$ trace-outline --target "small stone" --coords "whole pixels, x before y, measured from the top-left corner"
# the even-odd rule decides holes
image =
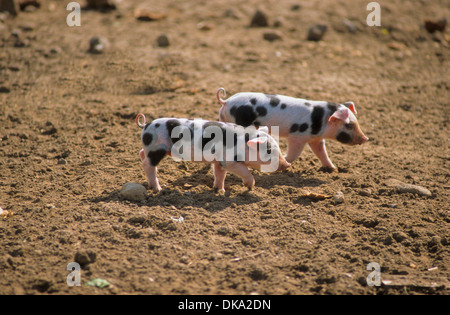
[[[252,27],[266,27],[269,25],[267,17],[265,13],[259,10],[257,10],[253,16],[250,25]]]
[[[58,161],[58,165],[66,165],[67,163],[67,162],[64,158],[60,158]]]
[[[109,46],[109,42],[106,38],[95,36],[97,37],[92,37],[89,42],[89,48],[88,52],[94,54],[99,54],[104,53],[104,52]]]
[[[308,31],[307,40],[312,41],[320,41],[323,37],[327,29],[327,27],[326,25],[322,25],[318,24],[310,27]]]
[[[278,32],[266,32],[263,34],[263,38],[268,41],[273,42],[271,41],[281,40],[282,38],[281,34]]]
[[[159,47],[168,47],[170,44],[168,37],[164,34],[161,34],[157,39],[157,43]]]
[[[332,199],[335,204],[337,204],[344,203],[345,199],[344,198],[344,194],[340,191],[338,191],[333,197]]]
[[[127,183],[125,184],[124,184],[120,192],[121,197],[122,197],[127,200],[132,201],[142,201],[146,199],[148,195],[146,188],[143,185],[135,183]]]
[[[86,266],[87,265],[95,262],[97,257],[97,255],[94,251],[90,250],[80,250],[76,252],[74,259],[74,261],[78,263],[82,266]]]
[[[372,194],[372,190],[369,188],[364,188],[366,189],[362,189],[358,191],[358,194],[362,196],[371,196]]]

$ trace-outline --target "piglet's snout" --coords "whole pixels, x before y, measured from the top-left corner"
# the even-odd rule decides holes
[[[361,145],[368,141],[370,139],[367,136],[363,135],[362,136],[358,136],[356,139],[355,143]]]

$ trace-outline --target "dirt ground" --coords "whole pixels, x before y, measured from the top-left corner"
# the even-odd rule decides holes
[[[69,27],[66,23],[68,1],[43,1],[39,9],[29,9],[14,18],[1,14],[0,25],[0,207],[14,215],[0,217],[0,294],[431,294],[450,294],[449,132],[449,33],[442,32],[429,33],[424,27],[424,19],[438,20],[450,16],[448,1],[380,1],[382,27],[369,27],[366,23],[368,1],[235,0],[121,1],[116,11],[81,10],[81,27]],[[272,174],[254,172],[256,187],[249,193],[237,176],[227,175],[225,196],[212,191],[213,174],[210,166],[166,159],[160,164],[159,177],[163,190],[141,202],[126,201],[119,195],[123,184],[133,182],[148,186],[139,160],[140,130],[133,119],[142,112],[150,119],[161,117],[184,117],[217,120],[219,107],[214,93],[222,86],[230,95],[242,91],[254,91],[336,102],[355,101],[361,128],[371,140],[362,146],[350,147],[331,140],[327,142],[328,153],[339,171],[332,173],[323,172],[317,159],[308,148],[288,171]],[[400,192],[388,185],[390,179],[427,188],[432,196]],[[68,263],[84,261],[79,288],[67,286]],[[380,264],[382,286],[368,286],[366,280],[370,261]],[[110,43],[101,55],[88,52],[90,38],[104,36]],[[162,20],[138,21],[134,15],[135,8],[148,8],[154,13],[164,13]],[[308,27],[314,24],[327,25],[327,31],[321,41],[307,41]],[[268,27],[248,27],[257,8],[266,13],[269,23]],[[317,201],[304,196],[306,191],[332,196],[341,191],[345,202],[339,203],[331,198]],[[107,280],[111,286],[102,289],[85,284],[94,277]],[[156,41],[160,34],[168,35],[169,47],[159,47]],[[282,38],[272,41],[263,38],[267,31]]]

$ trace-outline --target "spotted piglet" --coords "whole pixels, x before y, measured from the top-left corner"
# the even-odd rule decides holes
[[[221,93],[225,94],[225,90],[221,87],[217,92],[217,98],[222,106],[219,113],[219,120],[225,122],[232,122],[245,127],[253,125],[257,128],[261,125],[267,126],[271,129],[276,126],[279,128],[279,136],[287,138],[288,146],[286,161],[290,163],[298,158],[307,143],[317,156],[326,170],[332,171],[336,168],[329,158],[325,146],[325,139],[333,139],[345,144],[352,145],[365,143],[368,139],[361,130],[356,117],[356,110],[353,102],[339,104],[322,101],[313,101],[280,95],[244,92],[236,94],[224,101],[221,97]]]
[[[136,118],[137,125],[142,128],[141,139],[143,147],[140,153],[143,168],[147,177],[150,187],[156,192],[161,190],[157,175],[157,166],[164,157],[168,155],[177,160],[181,160],[214,164],[214,189],[224,191],[224,180],[228,171],[242,178],[244,185],[250,189],[254,186],[254,178],[248,167],[270,172],[284,170],[290,166],[281,154],[278,144],[272,136],[268,134],[268,128],[261,128],[257,129],[252,126],[247,128],[230,123],[193,119],[160,118],[146,124],[144,114],[139,114]]]

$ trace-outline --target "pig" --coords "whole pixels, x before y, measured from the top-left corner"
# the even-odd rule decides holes
[[[300,156],[307,143],[321,162],[324,170],[333,172],[336,168],[328,156],[325,145],[325,139],[332,139],[348,145],[361,145],[370,139],[362,132],[356,117],[357,113],[354,102],[348,102],[341,104],[322,101],[314,101],[280,95],[248,92],[237,93],[225,100],[221,99],[221,94],[226,95],[225,88],[219,88],[216,95],[219,102],[222,106],[219,112],[219,120],[223,122],[231,122],[246,127],[253,125],[257,128],[262,125],[269,127],[270,133],[276,125],[279,129],[279,136],[287,139],[287,152],[285,159],[290,164]]]
[[[213,164],[214,178],[214,189],[221,192],[225,192],[225,184],[226,170],[242,178],[244,184],[250,191],[254,186],[255,180],[248,167],[263,170],[265,166],[268,171],[281,171],[287,169],[290,165],[282,155],[277,142],[268,132],[268,128],[261,127],[257,129],[252,126],[246,128],[230,123],[197,119],[173,118],[158,118],[147,124],[143,113],[136,116],[136,123],[142,129],[141,138],[143,149],[139,152],[144,171],[150,186],[155,192],[159,192],[161,188],[157,175],[157,166],[164,157],[168,155],[177,160],[183,160]]]

